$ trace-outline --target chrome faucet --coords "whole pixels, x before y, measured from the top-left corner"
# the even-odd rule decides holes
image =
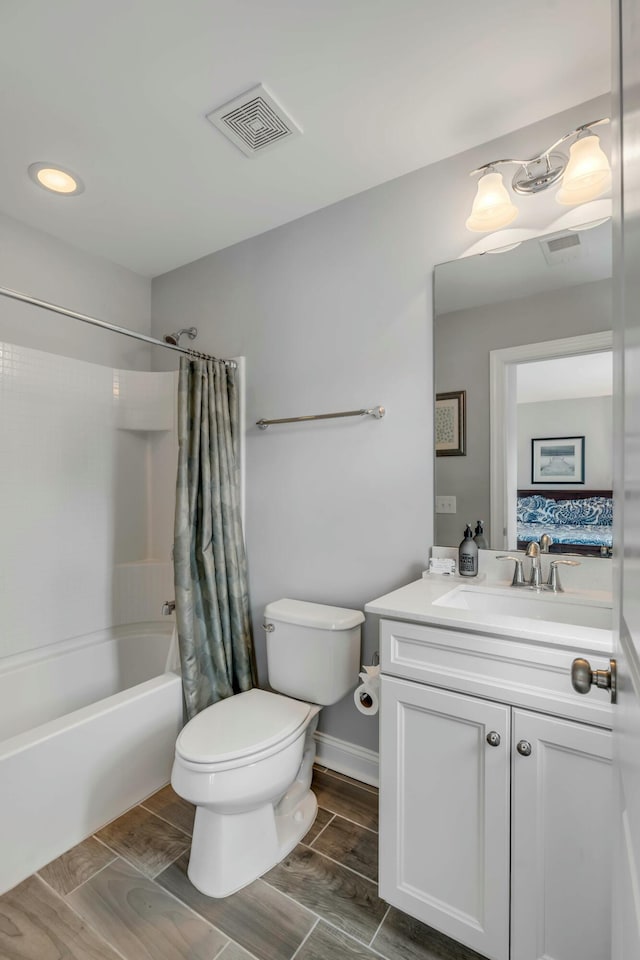
[[[541,560],[541,552],[548,552],[548,536],[544,534],[541,538],[542,546],[534,540],[528,544],[525,554],[525,558],[529,558],[531,562],[530,574],[527,580],[524,575],[522,556],[502,555],[496,558],[500,560],[510,560],[515,562],[515,566],[511,586],[516,587],[527,587],[538,592],[543,591],[550,591],[554,593],[564,592],[560,582],[558,570],[559,565],[576,566],[580,565],[580,561],[559,558],[550,561],[547,581],[543,579]],[[547,542],[543,542],[547,536]]]
[[[541,553],[549,553],[553,540],[547,533],[543,533],[540,538],[539,544]]]
[[[564,559],[557,559],[550,562],[548,581],[545,586],[545,588],[555,593],[564,592],[559,580],[558,566],[561,565],[575,566],[580,565],[579,561],[568,560]]]
[[[529,580],[529,585],[536,590],[542,589],[542,573],[540,555],[540,546],[536,541],[531,541],[528,545],[525,554],[531,561],[531,568]]]

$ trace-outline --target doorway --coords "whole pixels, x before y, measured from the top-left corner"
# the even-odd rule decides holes
[[[490,469],[491,515],[494,549],[514,549],[518,541],[516,507],[519,485],[518,428],[518,371],[523,365],[612,351],[612,331],[604,332],[495,350],[490,352]],[[520,479],[522,479],[522,458],[520,458]]]

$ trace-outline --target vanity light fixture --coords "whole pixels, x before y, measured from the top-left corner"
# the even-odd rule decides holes
[[[67,169],[49,163],[40,162],[29,165],[28,172],[30,177],[37,185],[48,191],[67,196],[78,195],[84,191],[84,185],[79,177]]]
[[[466,223],[467,229],[474,232],[488,232],[500,229],[514,221],[518,212],[503,182],[502,174],[495,169],[501,166],[514,164],[518,167],[510,185],[514,192],[524,196],[536,195],[561,181],[561,187],[555,199],[562,205],[574,205],[591,201],[607,191],[612,183],[609,163],[592,128],[609,122],[609,118],[603,118],[580,126],[562,137],[539,155],[528,160],[510,159],[495,160],[472,171],[471,176],[481,174],[471,214]],[[570,139],[575,139],[569,150],[569,157],[556,149]]]
[[[517,217],[518,211],[516,206],[512,203],[508,192],[504,184],[502,175],[491,167],[480,179],[476,196],[474,200],[471,214],[465,223],[468,229],[475,232],[489,232],[503,228],[512,222]]]

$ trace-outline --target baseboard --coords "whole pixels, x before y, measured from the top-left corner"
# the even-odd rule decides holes
[[[316,732],[314,736],[316,743],[316,763],[360,781],[377,787],[379,783],[379,756],[376,752],[352,743],[335,738],[321,732]]]

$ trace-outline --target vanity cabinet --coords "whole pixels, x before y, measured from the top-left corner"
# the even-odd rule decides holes
[[[607,960],[611,942],[610,911],[611,892],[612,740],[611,731],[513,708],[512,753],[512,819],[511,912],[512,935],[511,960]],[[517,744],[531,744],[531,755],[521,755]]]
[[[396,621],[382,621],[380,848],[380,897],[492,960],[606,960],[609,952],[611,879],[608,827],[611,808],[611,731],[606,726],[607,709],[602,697],[588,703],[571,689],[568,670],[575,651],[561,652],[566,670],[542,647],[524,652],[515,641],[503,641],[502,660],[491,646],[495,639]],[[529,664],[531,684],[523,683],[522,670],[513,671],[521,655]],[[567,689],[560,692],[557,680],[562,673]]]
[[[379,874],[379,896],[396,907],[491,958],[507,958],[509,936],[509,766],[505,759],[505,747],[510,737],[510,711],[508,707],[406,681],[383,677],[381,683],[380,869]],[[490,748],[485,739],[493,731],[500,739],[500,748]]]

